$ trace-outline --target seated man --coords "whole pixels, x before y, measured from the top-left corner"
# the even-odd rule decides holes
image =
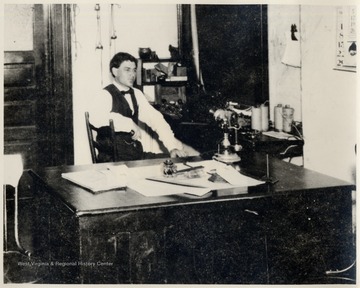
[[[101,146],[98,157],[100,162],[107,162],[112,160],[112,143],[110,143],[110,134],[109,119],[113,119],[115,131],[115,143],[117,152],[115,156],[115,161],[137,160],[157,157],[152,153],[144,153],[141,136],[145,131],[138,126],[141,122],[145,124],[158,134],[159,139],[168,151],[167,156],[174,157],[183,157],[187,156],[182,143],[175,138],[173,131],[160,112],[153,107],[147,100],[144,94],[140,90],[133,87],[136,77],[137,61],[133,56],[127,53],[120,52],[115,55],[110,62],[110,71],[114,79],[113,83],[105,87],[100,95],[96,95],[92,104],[93,108],[89,110],[92,124],[100,128],[97,136],[97,140]]]

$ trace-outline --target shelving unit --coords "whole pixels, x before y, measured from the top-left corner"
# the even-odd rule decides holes
[[[178,66],[176,62],[170,59],[146,60],[142,59],[138,59],[137,68],[137,84],[142,90],[144,86],[154,86],[155,96],[155,104],[160,104],[164,102],[170,103],[179,101],[180,99],[184,104],[186,101],[186,96],[187,74],[186,67]]]

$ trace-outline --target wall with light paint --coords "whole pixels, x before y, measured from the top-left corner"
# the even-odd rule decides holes
[[[273,107],[279,103],[288,104],[295,108],[295,120],[303,122],[303,131],[305,143],[304,152],[304,167],[311,169],[351,182],[355,182],[355,173],[356,157],[355,153],[356,135],[356,94],[357,78],[356,73],[335,70],[336,36],[336,6],[274,5],[269,5],[268,9],[269,41],[269,51],[270,115],[273,120]],[[298,38],[301,42],[301,68],[296,68],[284,65],[281,61],[285,51],[291,24],[296,24],[298,28]]]
[[[334,70],[336,61],[336,6],[305,6],[301,5],[302,59],[302,91],[303,125],[305,140],[305,167],[348,181],[355,182],[355,169],[356,161],[355,146],[357,138],[356,120],[357,92],[357,73]]]
[[[270,119],[274,122],[274,107],[279,104],[286,105],[290,105],[294,110],[294,121],[302,121],[301,93],[300,88],[300,69],[283,64],[282,61],[288,42],[291,41],[291,25],[294,24],[300,29],[299,21],[300,17],[299,12],[299,5],[268,5],[268,38],[269,60],[269,110]],[[297,33],[298,39],[300,42],[300,33]]]
[[[138,58],[138,47],[150,47],[161,58],[169,58],[170,54],[168,50],[168,45],[178,46],[177,33],[177,12],[176,5],[130,4],[113,5],[109,4],[100,4],[100,11],[95,11],[95,5],[85,4],[77,4],[72,6],[73,10],[72,25],[73,73],[74,141],[75,164],[85,164],[91,162],[90,152],[88,146],[84,118],[84,114],[92,96],[110,82],[110,78],[108,64],[114,53],[122,51],[127,52]],[[154,96],[154,90],[149,86],[145,91],[150,101]],[[104,49],[95,49],[99,42]],[[116,40],[110,40],[115,32]]]
[[[4,4],[4,18],[3,20],[6,37],[3,37],[3,47],[4,51],[22,51],[33,50],[33,6],[35,5],[27,4],[29,5],[23,4],[18,5],[14,4]],[[16,25],[13,24],[16,23]]]

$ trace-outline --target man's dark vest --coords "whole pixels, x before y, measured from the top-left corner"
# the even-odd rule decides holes
[[[98,129],[97,137],[97,141],[99,145],[99,149],[98,162],[120,161],[135,160],[143,159],[143,150],[141,142],[132,139],[132,134],[129,132],[115,132],[114,144],[111,139],[111,131],[109,126],[103,126]],[[124,97],[125,93],[120,91],[115,85],[111,84],[103,88],[111,94],[112,98],[112,112],[118,113],[133,120],[138,125],[138,120],[139,108],[132,87],[129,91],[134,109],[134,114],[132,111],[127,101]],[[114,154],[114,145],[116,146],[116,153]]]
[[[112,96],[112,108],[111,112],[119,113],[120,114],[126,117],[132,118],[132,119],[137,125],[138,121],[138,114],[139,110],[136,98],[135,99],[134,91],[131,87],[130,90],[130,94],[134,109],[134,114],[132,111],[127,101],[124,96],[123,92],[119,91],[119,90],[114,84],[110,84],[103,89],[107,90]]]

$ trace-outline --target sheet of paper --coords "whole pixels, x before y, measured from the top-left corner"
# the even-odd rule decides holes
[[[127,176],[129,173],[129,168],[124,164],[121,165],[109,166],[108,165],[107,169],[112,172],[112,173],[118,177],[120,177]]]
[[[177,194],[182,194],[184,193],[201,196],[211,191],[232,188],[253,186],[265,183],[249,177],[242,175],[231,166],[214,160],[205,160],[207,161],[194,162],[178,165],[178,171],[189,166],[203,166],[204,168],[200,169],[198,173],[198,177],[190,178],[185,174],[181,174],[174,177],[165,177],[162,175],[161,166],[150,166],[129,168],[130,173],[128,187],[146,196],[157,196]],[[212,182],[208,180],[212,173],[217,173],[229,183],[217,182]],[[144,179],[146,178],[152,179],[153,180]],[[188,187],[191,185],[196,187]]]
[[[192,162],[187,162],[187,166],[188,165],[192,167],[198,166],[202,166],[204,167],[204,171],[210,173],[214,171],[220,167],[225,166],[227,166],[227,164],[218,161],[212,160],[206,160],[202,161]]]
[[[284,132],[270,131],[266,131],[268,132],[262,132],[262,134],[268,136],[273,137],[279,139],[293,140],[297,140],[297,137],[294,135],[289,134]]]
[[[144,179],[131,183],[130,183],[128,187],[138,192],[145,196],[162,196],[179,194],[183,194],[187,193],[199,196],[202,196],[211,191],[211,188],[196,188],[183,186],[158,182],[157,182]]]
[[[201,165],[204,166],[204,170],[208,173],[216,173],[224,179],[230,184],[237,187],[242,187],[246,186],[246,187],[259,185],[265,183],[264,181],[260,181],[250,177],[241,174],[232,166],[218,161],[212,160],[203,161],[187,163],[188,165],[195,166]]]
[[[125,188],[127,185],[127,180],[126,175],[119,176],[114,174],[109,170],[106,169],[102,170],[87,170],[74,172],[62,173],[62,178],[66,179],[70,181],[88,189],[95,193],[97,193],[101,191],[105,191],[118,188]]]
[[[260,181],[250,177],[241,174],[233,167],[229,165],[225,166],[223,166],[218,168],[216,171],[221,177],[231,184],[235,186],[242,186],[242,187],[246,186],[246,187],[259,185],[264,183],[264,181]]]
[[[140,179],[144,179],[150,177],[162,176],[163,174],[162,167],[159,163],[158,165],[152,165],[148,166],[136,167],[129,168],[125,165],[110,166],[107,168],[115,173],[115,174],[120,176],[125,174],[128,180],[128,182],[131,182],[136,181]],[[189,167],[181,163],[176,163],[177,169],[179,170],[184,169]]]

